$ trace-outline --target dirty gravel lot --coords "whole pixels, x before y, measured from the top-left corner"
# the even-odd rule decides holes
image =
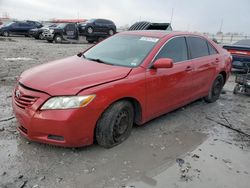
[[[20,136],[16,130],[17,123],[12,113],[11,106],[11,92],[15,84],[15,78],[26,69],[39,64],[73,55],[88,47],[88,44],[50,44],[45,41],[37,41],[30,38],[18,37],[0,38],[0,188],[49,187],[47,188],[64,187],[74,188],[129,187],[143,188],[188,187],[196,188],[205,187],[232,187],[245,188],[250,186],[250,97],[242,95],[235,96],[232,92],[234,85],[234,74],[225,86],[224,93],[216,103],[208,104],[201,100],[155,119],[140,127],[135,127],[129,139],[122,144],[111,149],[105,149],[95,145],[78,149],[71,149],[30,142]],[[18,61],[12,58],[19,58]]]

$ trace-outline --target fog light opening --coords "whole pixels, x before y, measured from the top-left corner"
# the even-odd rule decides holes
[[[56,135],[48,135],[48,139],[60,141],[64,141],[64,137]]]

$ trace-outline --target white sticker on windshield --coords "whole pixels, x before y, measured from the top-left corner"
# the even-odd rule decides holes
[[[151,42],[152,42],[156,43],[159,39],[158,38],[146,37],[141,37],[140,40]]]

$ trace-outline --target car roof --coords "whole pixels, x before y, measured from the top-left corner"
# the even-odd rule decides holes
[[[198,36],[203,37],[205,36],[198,33],[184,32],[176,31],[160,30],[134,30],[132,31],[125,31],[120,33],[120,34],[137,35],[151,37],[159,38],[163,38],[167,36],[174,36],[181,35],[185,35]]]

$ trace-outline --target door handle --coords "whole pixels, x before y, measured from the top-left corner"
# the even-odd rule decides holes
[[[216,58],[212,63],[213,65],[217,65],[220,61],[219,58]]]
[[[192,71],[193,69],[193,67],[191,66],[187,66],[186,69],[186,71]]]

